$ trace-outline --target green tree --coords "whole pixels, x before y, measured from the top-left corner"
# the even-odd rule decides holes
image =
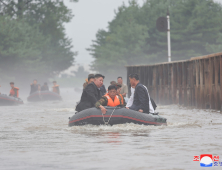
[[[92,66],[95,70],[111,73],[112,72],[116,74],[120,71],[124,70],[124,65],[150,64],[154,63],[167,61],[167,33],[158,32],[156,28],[156,21],[158,17],[165,16],[169,7],[171,18],[171,31],[172,53],[172,59],[177,60],[188,59],[195,56],[205,55],[209,53],[209,45],[220,45],[220,40],[217,39],[222,32],[222,6],[218,3],[216,3],[211,0],[146,0],[142,6],[139,6],[136,0],[131,0],[128,7],[124,4],[118,8],[115,18],[109,23],[107,31],[103,30],[99,30],[95,40],[89,49],[95,60]]]
[[[62,0],[4,0],[0,0],[0,8],[1,18],[0,25],[2,28],[0,31],[1,46],[0,59],[2,65],[1,69],[4,70],[4,77],[8,77],[20,80],[23,79],[25,72],[26,78],[28,78],[45,77],[43,78],[51,77],[63,70],[73,65],[75,53],[71,51],[72,46],[70,39],[66,37],[64,23],[70,22],[73,16],[71,12],[64,4]]]

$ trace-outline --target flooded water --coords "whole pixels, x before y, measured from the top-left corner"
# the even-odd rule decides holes
[[[219,155],[222,159],[222,152],[221,148],[222,140],[222,114],[216,111],[189,109],[181,108],[177,106],[159,106],[157,110],[160,114],[168,119],[168,127],[163,127],[147,126],[131,124],[127,124],[112,126],[96,126],[68,127],[68,118],[74,114],[74,106],[81,94],[76,92],[72,89],[66,89],[62,90],[63,102],[31,103],[26,102],[21,106],[5,107],[0,107],[0,115],[1,119],[0,130],[0,169],[7,170],[36,170],[42,169],[51,170],[61,169],[68,170],[84,169],[101,170],[107,169],[130,170],[142,170],[153,169],[157,170],[170,169],[174,170],[179,169],[201,169],[199,162],[193,162],[193,155],[208,154]],[[221,169],[222,167],[214,167],[210,169]],[[27,97],[24,94],[23,99]]]

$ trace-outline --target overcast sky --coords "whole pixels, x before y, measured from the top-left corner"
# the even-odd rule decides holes
[[[114,10],[121,6],[124,1],[126,5],[127,3],[128,5],[128,0],[81,0],[77,3],[72,3],[68,1],[70,0],[65,0],[66,5],[71,9],[72,9],[73,13],[75,16],[70,23],[65,25],[68,37],[72,39],[74,47],[73,51],[77,51],[78,55],[75,59],[76,63],[79,64],[86,65],[91,64],[89,63],[93,61],[93,59],[90,55],[86,49],[87,48],[92,44],[92,40],[95,40],[95,36],[98,30],[101,29],[106,29],[108,25],[108,22],[112,20],[114,17]],[[143,0],[138,0],[142,5]],[[215,1],[222,2],[222,0],[217,0]]]

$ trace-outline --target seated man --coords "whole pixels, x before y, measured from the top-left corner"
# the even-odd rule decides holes
[[[103,85],[104,76],[100,74],[96,74],[95,77],[94,81],[86,86],[86,87],[83,91],[80,102],[76,107],[76,111],[80,112],[81,111],[90,108],[94,107],[96,102],[101,99],[102,95],[102,94],[99,88]]]
[[[58,94],[59,96],[60,94],[59,84],[58,86],[56,81],[53,81],[53,88],[52,86],[53,91],[52,89],[53,92]]]
[[[105,114],[106,114],[107,111],[105,107],[104,106],[116,107],[117,106],[123,106],[123,107],[125,106],[125,102],[123,98],[119,95],[117,93],[117,87],[114,85],[110,85],[108,88],[108,93],[101,98],[98,102],[96,102],[95,106],[96,108],[100,108],[102,113]]]
[[[41,91],[49,91],[49,88],[47,83],[45,82],[43,86],[41,87]]]
[[[10,84],[11,88],[9,96],[15,97],[19,98],[19,88],[15,87],[14,86],[14,82],[11,82]]]
[[[38,91],[38,86],[36,78],[31,85],[30,84],[31,88],[30,94],[34,93]]]
[[[132,106],[126,108],[137,111],[144,113],[150,113],[150,107],[152,107],[151,101],[149,96],[148,91],[146,87],[140,83],[138,74],[131,74],[129,77],[130,83],[132,87],[135,87],[134,97]],[[152,109],[152,112],[154,112],[154,109]]]

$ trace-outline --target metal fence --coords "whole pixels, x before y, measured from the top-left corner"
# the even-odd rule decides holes
[[[163,63],[152,65],[127,66],[127,77],[132,73],[139,73],[141,83],[147,86],[151,96],[157,103],[165,105],[170,104],[176,104],[198,108],[203,109],[212,109],[221,110],[222,106],[222,57],[222,53],[218,53],[205,56],[192,58],[189,60],[172,62],[168,63]],[[129,91],[130,93],[130,85],[128,79]]]

